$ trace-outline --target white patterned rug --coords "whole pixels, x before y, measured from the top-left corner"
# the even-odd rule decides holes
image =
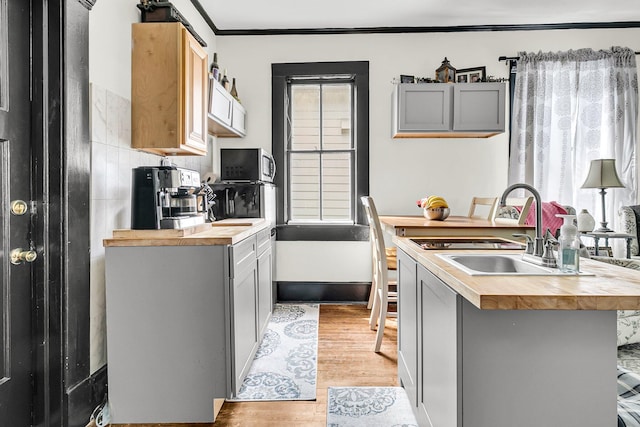
[[[414,427],[418,426],[405,391],[402,387],[328,387],[327,422],[327,427]]]
[[[316,400],[317,354],[319,304],[276,304],[262,341],[253,361],[249,372],[243,382],[238,397],[229,401],[269,401],[292,400]]]

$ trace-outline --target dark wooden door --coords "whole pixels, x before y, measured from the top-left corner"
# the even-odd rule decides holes
[[[0,251],[0,426],[31,426],[32,402],[32,305],[31,301],[33,269],[39,260],[30,258],[35,252],[29,253],[28,260],[10,256],[13,251],[20,248],[23,257],[34,247],[30,239],[31,233],[32,212],[31,205],[32,171],[30,131],[31,127],[30,54],[30,2],[22,0],[0,0],[0,220],[2,247]]]

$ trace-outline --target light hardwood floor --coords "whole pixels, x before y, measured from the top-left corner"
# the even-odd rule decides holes
[[[320,308],[319,324],[317,392],[315,401],[260,402],[225,402],[214,424],[162,424],[162,427],[204,427],[208,426],[277,427],[326,427],[327,388],[331,386],[397,386],[397,320],[392,318],[388,319],[380,354],[374,353],[375,331],[370,330],[368,326],[369,310],[363,305],[344,305],[322,304]],[[141,425],[136,423],[135,427],[154,427],[158,424]]]

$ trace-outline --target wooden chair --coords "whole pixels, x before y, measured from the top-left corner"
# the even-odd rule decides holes
[[[497,202],[497,197],[473,197],[471,203],[468,215],[469,218],[481,218],[489,220],[493,219],[495,207]],[[476,214],[476,208],[479,206],[484,206],[488,207],[488,215],[480,215]]]
[[[504,207],[496,206],[494,214],[493,221],[497,223],[512,224],[523,225],[525,222],[531,206],[534,199],[533,196],[519,198],[515,197],[506,199],[506,204]],[[514,207],[520,207],[519,210]]]
[[[379,353],[384,332],[385,322],[388,315],[397,315],[397,313],[392,313],[388,312],[388,306],[390,302],[397,303],[397,292],[389,292],[390,282],[388,276],[388,266],[383,234],[375,204],[372,198],[364,195],[361,199],[363,205],[368,219],[370,230],[370,237],[372,253],[372,290],[373,298],[369,323],[372,330],[376,329],[377,323],[377,331],[374,351]]]

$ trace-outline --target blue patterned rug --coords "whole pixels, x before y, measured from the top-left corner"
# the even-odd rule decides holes
[[[276,304],[262,341],[249,372],[244,380],[237,398],[229,401],[270,401],[293,400],[316,400],[317,354],[319,304]]]
[[[417,427],[418,425],[411,409],[410,403],[404,389],[400,387],[328,387],[327,427]]]

